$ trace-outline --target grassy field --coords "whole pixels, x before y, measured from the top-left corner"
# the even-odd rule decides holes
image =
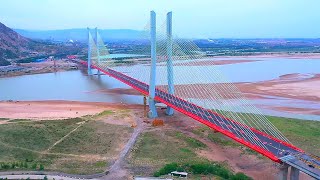
[[[127,126],[123,126],[107,124],[101,121],[96,121],[94,117],[100,117],[112,114],[111,112],[105,112],[96,116],[63,120],[33,121],[27,120],[11,120],[9,124],[4,124],[0,125],[0,170],[39,169],[50,170],[78,174],[90,174],[104,171],[109,163],[114,161],[119,152],[119,147],[126,143],[132,133],[133,129]]]
[[[204,175],[206,178],[223,179],[224,176],[218,173],[226,173],[229,178],[234,175],[229,169],[227,164],[222,164],[214,162],[210,162],[206,159],[200,157],[194,152],[200,149],[204,149],[208,146],[199,141],[175,130],[162,130],[156,131],[144,132],[139,138],[132,152],[128,158],[128,160],[136,176],[157,176],[165,174],[174,170],[179,170],[179,168],[188,169],[194,171],[187,179],[201,179]],[[196,173],[196,169],[201,168],[199,169],[205,168],[210,165],[210,166],[207,170]],[[177,164],[178,167],[168,170],[167,167],[173,164]],[[216,174],[211,174],[210,170],[216,172]],[[212,170],[216,168],[218,170]]]

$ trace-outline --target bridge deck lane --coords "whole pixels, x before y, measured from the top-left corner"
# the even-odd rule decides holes
[[[284,142],[245,125],[225,117],[207,109],[201,107],[160,90],[156,88],[155,95],[155,99],[171,107],[216,130],[246,146],[247,146],[276,162],[285,162],[285,158],[288,154],[293,155],[300,155],[294,158],[294,162],[300,170],[314,177],[319,177],[314,175],[319,175],[320,173],[319,169],[308,166],[309,162],[316,162],[312,164],[319,164],[319,161],[311,157],[292,145]],[[146,84],[133,78],[114,70],[107,68],[102,69],[94,65],[93,67],[119,80],[146,95],[148,95],[149,85]],[[292,158],[289,163],[292,163]]]

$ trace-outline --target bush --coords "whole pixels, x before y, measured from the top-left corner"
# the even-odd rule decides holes
[[[247,176],[243,173],[241,172],[239,172],[237,173],[231,177],[231,180],[250,180],[253,179]]]
[[[152,175],[155,177],[160,177],[161,175],[159,171],[157,171]]]
[[[218,176],[225,179],[235,178],[231,180],[249,180],[250,178],[246,176],[246,175],[242,173],[238,173],[235,175],[223,166],[219,164],[213,163],[207,163],[187,164],[180,165],[176,163],[169,163],[171,164],[167,164],[162,168],[158,171],[154,173],[154,176],[157,177],[167,174],[173,171],[175,171],[184,172],[182,171],[192,172],[192,174],[200,174],[205,175],[210,174]]]
[[[39,170],[42,170],[40,171],[44,170],[44,165],[40,164]]]
[[[24,162],[23,166],[24,168],[28,168],[28,166],[27,162]]]
[[[178,168],[178,164],[176,163],[169,163],[171,164],[167,164],[162,168],[158,171],[154,173],[155,178],[156,177],[160,177],[159,176],[171,173],[172,171],[176,171]]]

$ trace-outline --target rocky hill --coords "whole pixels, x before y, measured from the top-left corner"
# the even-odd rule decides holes
[[[0,23],[0,65],[6,64],[8,64],[4,62],[9,59],[14,59],[28,55],[34,48],[33,47],[35,44],[35,42],[29,39],[22,36],[11,29],[5,26],[4,24]]]
[[[45,41],[33,40],[25,37],[21,35],[15,31],[5,26],[4,24],[0,23],[0,66],[8,65],[12,62],[24,62],[27,58],[26,62],[32,61],[34,59],[39,57],[43,57],[51,55],[63,56],[69,54],[75,54],[79,51],[79,47],[75,45],[69,46],[53,44],[53,43]]]

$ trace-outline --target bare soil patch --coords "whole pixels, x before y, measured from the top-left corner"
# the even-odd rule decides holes
[[[131,108],[140,107],[137,105],[128,105],[105,103],[87,102],[65,101],[11,101],[13,102],[5,101],[0,101],[0,118],[17,119],[21,119],[44,120],[51,120],[72,118],[84,116],[88,115],[92,115],[100,113],[106,110],[113,110],[127,108]]]

